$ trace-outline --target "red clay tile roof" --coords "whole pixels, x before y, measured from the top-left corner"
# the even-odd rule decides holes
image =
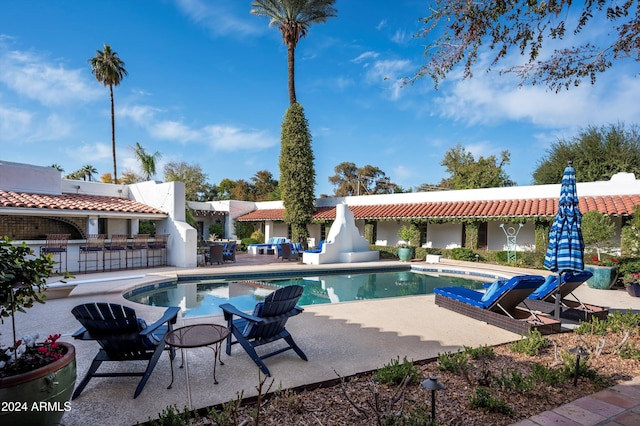
[[[59,195],[24,193],[0,190],[0,209],[5,208],[46,209],[81,211],[92,211],[126,213],[155,214],[159,214],[166,215],[167,213],[142,203],[124,198],[116,197],[88,195],[82,194],[65,194]]]
[[[356,219],[389,219],[412,218],[463,218],[476,217],[480,218],[501,217],[528,217],[553,216],[557,213],[558,198],[498,200],[478,201],[444,202],[356,206],[349,206]],[[640,204],[640,195],[624,195],[620,196],[594,196],[580,197],[579,206],[581,213],[596,210],[608,215],[623,216],[632,215],[634,206]],[[284,214],[284,209],[265,209],[254,211],[239,217],[235,220],[244,221],[283,220]],[[317,220],[327,220],[335,218],[335,207],[322,207],[317,209],[312,219]]]

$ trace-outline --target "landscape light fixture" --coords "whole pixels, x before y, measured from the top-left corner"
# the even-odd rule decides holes
[[[574,384],[573,382],[574,387],[577,387],[577,383],[579,371],[580,357],[588,357],[589,353],[581,346],[577,346],[577,347],[570,349],[569,352],[574,355],[576,355],[576,364],[574,374]]]
[[[437,380],[436,376],[432,375],[430,377],[422,382],[422,387],[431,390],[431,417],[432,421],[435,421],[435,402],[436,400],[435,395],[437,391],[445,389],[445,386]]]

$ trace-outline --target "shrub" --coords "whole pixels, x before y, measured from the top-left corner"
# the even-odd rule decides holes
[[[252,238],[258,241],[256,242],[261,244],[265,242],[265,237],[263,232],[259,230],[257,230],[252,233],[250,238]]]
[[[409,383],[413,382],[418,377],[418,369],[414,366],[412,361],[408,361],[406,357],[403,358],[403,362],[401,364],[398,357],[397,359],[393,359],[390,363],[377,370],[374,377],[383,384],[402,384],[406,377],[410,377]]]
[[[240,250],[242,251],[246,251],[248,246],[252,244],[257,244],[258,242],[259,241],[253,238],[245,238],[241,240]]]
[[[224,238],[225,236],[225,232],[224,227],[222,223],[217,223],[217,222],[209,225],[208,230],[210,235],[216,234],[217,238]]]
[[[465,352],[459,351],[455,353],[448,352],[438,354],[438,368],[444,371],[448,371],[454,374],[459,375],[465,374],[469,369],[469,365],[467,355]]]
[[[495,413],[501,413],[512,417],[515,411],[502,400],[495,396],[488,388],[480,386],[475,389],[475,394],[470,397],[470,405],[472,409],[482,408]]]
[[[451,250],[451,255],[454,260],[469,261],[475,261],[476,259],[475,253],[472,249],[465,248],[459,247],[461,248],[455,248]]]
[[[510,349],[514,352],[523,353],[527,355],[532,356],[538,355],[543,348],[547,347],[550,343],[549,339],[544,336],[536,329],[529,332],[528,336],[524,336],[521,340],[515,342],[510,345]]]

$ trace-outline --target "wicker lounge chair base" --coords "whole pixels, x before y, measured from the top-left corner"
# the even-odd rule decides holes
[[[599,320],[603,320],[607,318],[609,314],[609,308],[593,305],[580,303],[576,301],[568,300],[564,299],[561,303],[565,306],[561,306],[560,317],[571,320],[580,321],[591,321],[592,318],[598,318]],[[550,302],[527,299],[526,303],[529,308],[551,315],[553,315],[555,311],[555,304]]]
[[[510,312],[513,318],[500,313],[493,312],[487,309],[483,309],[437,294],[435,294],[435,303],[437,305],[464,315],[510,331],[519,334],[524,335],[535,329],[542,334],[551,334],[561,332],[561,322],[549,317],[541,315],[534,316],[531,312],[521,309]]]

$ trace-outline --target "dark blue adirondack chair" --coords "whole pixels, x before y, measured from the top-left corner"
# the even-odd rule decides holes
[[[303,360],[308,361],[307,357],[294,341],[290,333],[286,330],[285,326],[288,319],[302,312],[302,308],[296,305],[302,294],[304,287],[297,285],[293,285],[280,288],[267,296],[264,301],[257,304],[252,314],[244,313],[232,305],[227,303],[220,305],[230,332],[226,344],[226,353],[231,356],[231,348],[233,344],[239,343],[261,369],[265,375],[270,376],[270,372],[263,360],[270,357],[288,350],[293,349]],[[255,348],[282,339],[289,345],[261,356],[257,354]],[[234,320],[234,316],[240,317]]]
[[[157,362],[166,346],[163,338],[165,334],[171,330],[177,319],[180,307],[170,307],[166,309],[162,317],[151,325],[147,325],[143,319],[137,317],[135,311],[131,308],[111,303],[89,303],[73,307],[72,314],[84,327],[73,334],[74,338],[82,340],[94,340],[98,342],[101,348],[93,360],[87,373],[72,395],[72,400],[78,397],[92,377],[105,377],[138,376],[142,377],[134,393],[134,399],[141,393]],[[145,371],[100,373],[96,373],[103,361],[141,361],[148,361]],[[170,355],[172,359],[175,355],[175,349],[171,348]]]

